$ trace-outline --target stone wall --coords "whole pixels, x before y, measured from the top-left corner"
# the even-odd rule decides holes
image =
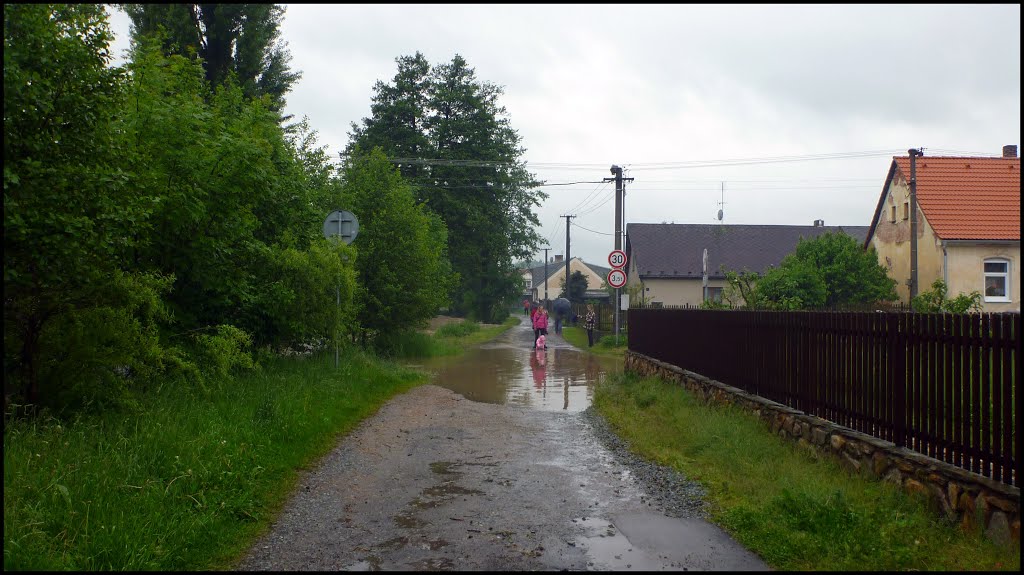
[[[697,374],[632,351],[626,351],[625,370],[643,376],[656,376],[684,387],[706,402],[736,405],[756,415],[776,434],[795,443],[818,457],[822,453],[834,455],[850,471],[899,485],[908,492],[921,494],[927,498],[936,512],[958,522],[967,531],[982,528],[989,539],[1004,544],[1020,540],[1020,487],[1009,486],[894,444],[835,424]]]

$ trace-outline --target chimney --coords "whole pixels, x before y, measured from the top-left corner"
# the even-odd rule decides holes
[[[558,254],[554,256],[554,261],[555,263],[562,262],[563,260],[563,255],[559,254]]]
[[[1003,151],[1003,158],[1017,158],[1017,145],[1004,145],[1002,149]]]
[[[814,220],[814,227],[824,227],[824,220],[822,219],[818,219]]]

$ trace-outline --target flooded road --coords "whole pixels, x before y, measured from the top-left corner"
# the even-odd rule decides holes
[[[483,570],[506,571],[563,570],[665,571],[694,570],[767,570],[766,564],[720,529],[686,510],[671,511],[660,494],[679,485],[653,463],[638,467],[604,443],[613,432],[601,428],[588,410],[595,385],[618,369],[616,361],[603,360],[571,347],[560,336],[549,336],[547,352],[531,350],[532,331],[524,321],[495,340],[462,356],[421,366],[432,374],[432,382],[395,397],[341,440],[321,461],[301,473],[297,487],[277,518],[235,567],[244,571],[345,570]],[[699,503],[700,496],[685,493],[685,500]]]
[[[455,358],[438,358],[428,365],[418,366],[432,374],[432,383],[451,390],[470,400],[488,403],[512,405],[547,411],[578,412],[590,407],[594,386],[609,374],[621,370],[621,360],[602,358],[575,348],[558,335],[552,333],[547,336],[548,350],[532,350],[532,331],[526,323],[526,318],[521,316],[521,323],[492,341]]]

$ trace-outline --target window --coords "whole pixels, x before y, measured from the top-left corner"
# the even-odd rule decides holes
[[[890,221],[892,222],[896,222],[897,216],[897,208],[895,205],[891,206],[891,216]]]
[[[525,280],[525,282],[526,286],[525,286],[527,291],[532,290],[532,278],[529,278]]]
[[[718,303],[722,303],[723,287],[708,287],[707,290],[708,296],[708,300],[714,301]]]
[[[905,202],[903,205],[903,218],[901,219],[905,220],[909,219],[910,211],[909,206],[909,202]]]
[[[1009,261],[1002,259],[985,259],[984,264],[984,301],[989,302],[1010,302],[1010,284]]]

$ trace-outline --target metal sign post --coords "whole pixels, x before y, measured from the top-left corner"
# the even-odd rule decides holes
[[[619,249],[615,249],[608,255],[608,261],[612,268],[607,277],[609,286],[616,288],[614,303],[614,329],[616,345],[618,345],[619,328],[620,324],[619,316],[622,296],[620,289],[626,282],[626,274],[622,268],[625,266],[627,259],[625,252]]]
[[[323,224],[323,232],[326,239],[338,238],[347,245],[354,241],[358,233],[358,221],[355,215],[350,212],[342,210],[335,210],[328,215]],[[340,279],[336,286],[336,319],[334,329],[335,351],[335,367],[339,367],[339,336],[338,319],[340,315]]]

